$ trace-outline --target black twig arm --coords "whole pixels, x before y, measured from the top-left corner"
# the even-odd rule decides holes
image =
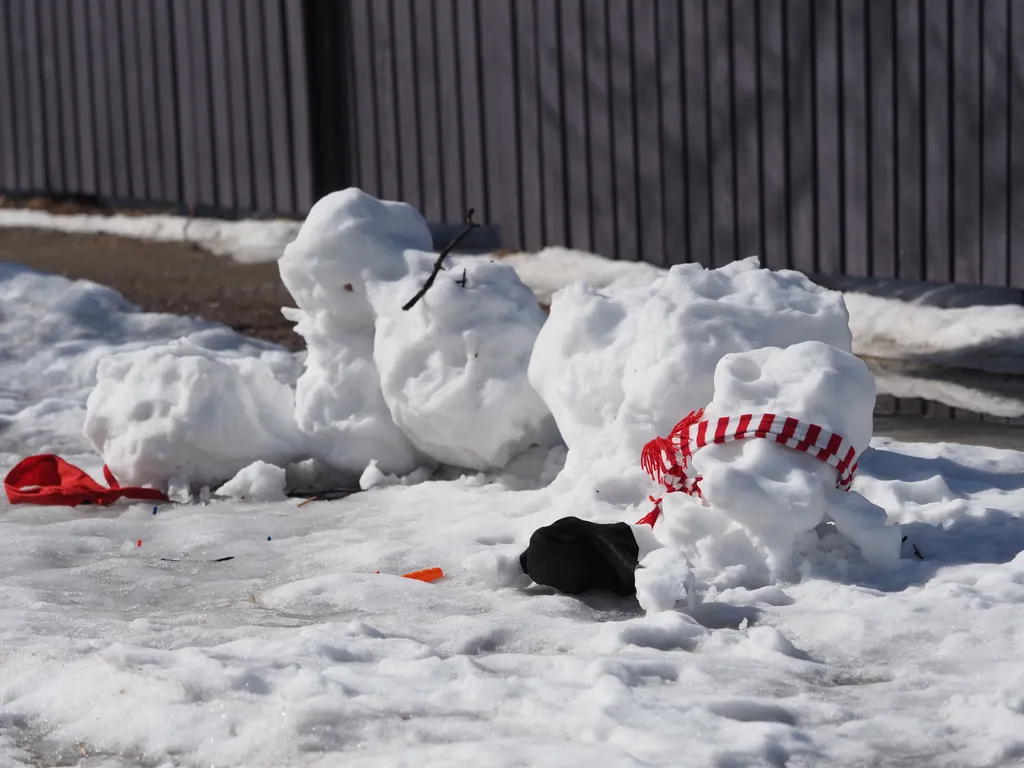
[[[444,260],[453,249],[474,229],[478,228],[479,224],[473,222],[474,209],[469,209],[466,216],[466,228],[448,244],[440,253],[434,265],[431,273],[420,290],[402,307],[403,311],[409,311],[426,293],[433,284],[442,267]]]

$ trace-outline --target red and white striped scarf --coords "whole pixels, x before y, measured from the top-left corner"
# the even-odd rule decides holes
[[[667,493],[681,492],[703,498],[699,486],[702,476],[686,474],[690,459],[696,451],[710,444],[721,444],[748,438],[774,439],[776,443],[813,455],[836,469],[838,474],[836,487],[848,492],[857,468],[857,451],[846,439],[815,424],[806,423],[792,417],[780,417],[774,414],[745,414],[733,417],[721,417],[714,421],[703,420],[703,409],[690,413],[674,427],[667,438],[657,437],[644,446],[641,457],[641,466],[655,481],[663,484]],[[661,512],[661,498],[650,497],[655,509],[636,523],[654,525]]]

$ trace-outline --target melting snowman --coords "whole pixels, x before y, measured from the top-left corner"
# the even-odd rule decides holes
[[[901,554],[900,526],[888,524],[886,511],[852,489],[859,458],[870,442],[875,395],[873,376],[860,358],[813,340],[784,348],[769,347],[723,356],[715,370],[713,399],[705,408],[684,418],[668,437],[655,438],[644,450],[643,464],[663,489],[650,497],[655,509],[636,524],[599,524],[568,517],[535,532],[517,564],[531,580],[573,594],[597,588],[636,595],[646,610],[663,610],[692,595],[696,572],[715,587],[754,586],[792,577],[798,556],[822,537],[844,542],[851,555],[879,565],[896,561]]]

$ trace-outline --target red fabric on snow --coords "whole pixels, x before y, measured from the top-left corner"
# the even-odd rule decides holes
[[[31,456],[23,460],[8,473],[4,481],[4,488],[10,502],[44,505],[76,506],[85,503],[108,505],[123,497],[132,499],[162,501],[167,500],[167,496],[158,490],[139,487],[121,487],[108,468],[104,466],[104,476],[110,488],[104,487],[79,468],[72,465],[56,455],[48,454]]]

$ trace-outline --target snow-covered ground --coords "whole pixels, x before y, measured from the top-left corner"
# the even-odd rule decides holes
[[[396,210],[392,229],[360,228],[380,212],[343,199],[347,235],[407,248],[404,256],[382,252],[374,274],[314,273],[300,312],[311,348],[309,360],[191,319],[139,313],[109,289],[0,265],[0,473],[26,454],[53,450],[98,476],[102,461],[83,432],[87,409],[125,441],[115,452],[126,471],[152,472],[144,460],[169,447],[195,443],[234,467],[259,449],[242,411],[202,383],[213,380],[225,398],[270,396],[307,378],[305,422],[288,440],[330,430],[343,441],[360,429],[331,397],[331,370],[355,378],[379,429],[395,429],[391,449],[408,438],[422,467],[464,461],[463,470],[440,467],[428,482],[400,483],[369,469],[362,478],[369,491],[331,502],[214,500],[180,505],[125,503],[101,510],[11,506],[0,499],[0,765],[168,766],[403,765],[425,766],[1003,765],[1024,759],[1024,647],[1024,452],[872,440],[849,496],[880,506],[909,539],[900,559],[871,563],[832,530],[767,550],[788,555],[792,573],[760,559],[758,508],[730,508],[729,478],[745,482],[747,494],[766,493],[765,521],[826,488],[813,460],[764,441],[714,447],[703,466],[719,509],[667,505],[660,530],[684,550],[695,588],[675,609],[645,612],[634,598],[562,596],[546,589],[488,588],[533,529],[564,516],[633,521],[647,510],[637,472],[619,465],[648,430],[663,434],[687,399],[731,407],[789,408],[802,418],[838,419],[854,443],[864,439],[871,398],[850,344],[842,301],[802,281],[737,265],[718,274],[689,268],[651,287],[649,277],[602,292],[575,288],[556,297],[528,378],[554,416],[570,449],[546,443],[541,429],[478,472],[472,457],[518,430],[505,400],[534,407],[522,384],[528,371],[506,366],[537,327],[511,310],[523,296],[507,270],[473,270],[463,291],[446,272],[420,305],[404,315],[392,310],[430,266],[415,252],[418,234]],[[431,584],[396,577],[429,566],[442,566],[447,578]],[[306,265],[319,258],[308,242],[291,254]],[[268,473],[252,470],[236,487],[254,488]],[[332,456],[311,437],[305,447],[329,464]],[[465,424],[495,432],[484,443]],[[478,335],[459,318],[480,321]]]

